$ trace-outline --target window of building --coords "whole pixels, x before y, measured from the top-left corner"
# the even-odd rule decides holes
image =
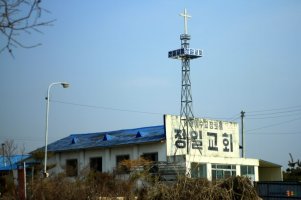
[[[78,163],[77,159],[70,159],[66,160],[66,175],[70,177],[73,177],[78,175]]]
[[[116,158],[116,166],[118,166],[120,162],[122,162],[124,160],[129,160],[130,158],[130,156],[128,155],[117,155]]]
[[[128,155],[117,155],[116,158],[116,168],[117,168],[119,172],[124,173],[129,173],[129,171],[128,167],[124,165],[120,165],[121,162],[125,160],[129,160],[130,158],[130,156]]]
[[[153,152],[155,153],[145,153],[140,156],[146,160],[154,162],[149,166],[148,165],[149,169],[149,172],[152,173],[158,173],[159,170],[157,160],[158,162],[158,152]]]
[[[9,171],[7,170],[2,170],[4,171],[0,171],[0,177],[5,177],[3,176],[9,175]]]
[[[142,156],[141,157],[147,160],[157,162],[158,160],[158,152],[154,152],[156,153],[146,153],[142,154]]]
[[[102,157],[93,157],[95,158],[90,158],[90,170],[92,170],[96,172],[102,172]]]
[[[242,165],[241,168],[241,176],[246,176],[250,178],[251,178],[252,181],[255,181],[255,173],[254,166],[246,165]]]
[[[236,176],[236,166],[234,165],[215,164],[212,164],[212,181],[217,180],[225,179],[230,177],[232,176]]]
[[[191,163],[191,177],[194,178],[207,178],[207,168],[206,164],[202,163]]]

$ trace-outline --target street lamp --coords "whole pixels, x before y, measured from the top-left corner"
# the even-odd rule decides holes
[[[3,162],[3,166],[6,166],[5,153],[4,149],[5,145],[5,143],[2,143],[2,148]]]
[[[48,177],[49,174],[47,172],[47,152],[48,136],[48,120],[49,112],[50,96],[50,89],[55,85],[62,85],[63,88],[67,88],[69,87],[69,83],[65,82],[55,82],[50,84],[47,91],[47,95],[46,100],[47,100],[46,111],[46,121],[45,138],[45,147],[44,170],[43,175],[44,173],[44,177]]]

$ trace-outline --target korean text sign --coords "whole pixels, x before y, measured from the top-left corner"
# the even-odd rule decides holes
[[[237,122],[232,122],[216,120],[200,118],[194,118],[192,123],[193,127],[187,131],[182,129],[180,125],[180,117],[171,115],[165,115],[166,140],[167,148],[167,156],[180,155],[187,154],[187,145],[190,153],[191,154],[206,156],[233,157],[239,157],[239,128]]]

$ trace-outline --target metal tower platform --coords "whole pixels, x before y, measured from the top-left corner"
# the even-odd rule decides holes
[[[180,35],[181,44],[181,48],[168,52],[168,57],[170,58],[177,59],[181,60],[182,66],[182,73],[181,96],[181,103],[180,120],[181,118],[180,124],[180,128],[179,130],[183,133],[179,134],[184,138],[181,139],[186,139],[186,144],[182,143],[182,145],[178,145],[177,148],[187,148],[187,154],[189,154],[189,149],[192,148],[197,149],[201,149],[202,145],[201,143],[198,145],[190,147],[190,141],[194,139],[189,134],[194,132],[193,127],[193,121],[194,117],[193,113],[192,104],[191,83],[190,78],[190,60],[202,57],[202,50],[190,48],[189,45],[190,36],[187,29],[187,19],[192,16],[188,15],[186,9],[180,15],[184,17],[184,34]]]

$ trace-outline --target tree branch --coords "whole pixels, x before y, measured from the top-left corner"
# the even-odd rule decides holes
[[[42,33],[39,28],[43,26],[50,26],[56,20],[43,21],[39,22],[43,11],[45,12],[47,11],[40,6],[42,0],[0,0],[0,39],[3,38],[5,42],[0,46],[0,53],[6,50],[12,55],[12,49],[17,47],[26,48],[32,48],[42,45],[39,43],[31,45],[26,45],[21,41],[20,41],[19,37],[23,31],[29,34],[33,31],[37,32]]]

